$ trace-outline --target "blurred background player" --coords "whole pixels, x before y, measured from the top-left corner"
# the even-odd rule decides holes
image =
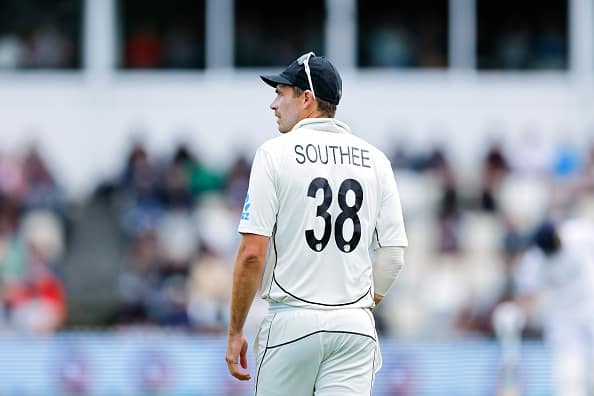
[[[532,247],[527,250],[520,262],[516,274],[519,300],[529,312],[533,312],[532,320],[542,321],[545,338],[552,350],[555,395],[566,396],[584,396],[592,394],[594,374],[594,223],[588,220],[569,220],[559,224],[548,221],[541,225],[535,233]],[[539,306],[537,310],[530,310],[533,305]]]

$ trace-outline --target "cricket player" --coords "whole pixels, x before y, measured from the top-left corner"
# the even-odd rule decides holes
[[[381,151],[353,134],[346,124],[334,118],[342,94],[342,79],[328,59],[309,53],[292,62],[281,74],[261,76],[264,82],[275,88],[276,96],[270,106],[276,117],[281,135],[266,142],[257,150],[252,166],[248,191],[238,229],[242,236],[235,263],[226,359],[230,373],[240,380],[254,379],[256,395],[369,395],[381,360],[372,309],[385,296],[404,264],[404,248],[408,244],[404,226],[400,200],[391,164]],[[247,342],[243,333],[243,326],[258,287],[262,298],[269,302],[269,311],[262,323],[254,343],[257,365],[247,372]],[[372,261],[371,246],[376,250]]]
[[[520,300],[526,308],[540,313],[544,332],[544,339],[550,346],[553,360],[552,364],[555,395],[566,396],[589,396],[594,387],[594,222],[586,219],[571,219],[558,224],[547,222],[538,228],[534,238],[534,246],[528,250],[519,264],[515,274]]]

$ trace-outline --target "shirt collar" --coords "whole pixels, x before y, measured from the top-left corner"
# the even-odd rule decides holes
[[[303,128],[322,131],[326,132],[343,133],[352,134],[351,130],[347,124],[336,119],[332,118],[307,118],[300,121],[294,126],[292,130]]]

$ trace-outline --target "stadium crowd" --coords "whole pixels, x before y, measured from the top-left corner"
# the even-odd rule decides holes
[[[479,69],[492,70],[552,69],[561,70],[567,67],[567,7],[564,1],[549,1],[541,4],[541,12],[536,16],[531,2],[521,4],[507,0],[500,2],[479,2],[477,10],[477,65]],[[359,67],[402,68],[447,68],[448,1],[425,0],[412,3],[383,1],[371,3],[357,1],[358,29],[358,62]],[[176,0],[174,7],[152,0],[117,2],[117,17],[121,32],[119,67],[125,69],[201,69],[205,67],[204,3],[185,0]],[[39,0],[3,2],[0,6],[0,69],[77,69],[83,67],[80,20],[84,18],[84,2],[73,0],[61,0],[52,5]],[[303,4],[305,19],[294,18],[277,25],[273,3],[265,2],[255,9],[251,1],[235,0],[235,67],[266,67],[283,64],[304,48],[311,48],[317,53],[323,53],[324,20],[325,10],[323,2],[307,1]],[[288,22],[292,28],[286,30]]]
[[[66,209],[60,188],[41,156],[36,147],[30,147],[22,157],[13,153],[0,153],[0,289],[2,300],[0,307],[0,328],[25,332],[42,333],[52,332],[60,328],[65,321],[67,304],[65,291],[60,276],[60,260],[67,247],[66,239],[67,231]]]
[[[494,143],[485,153],[480,164],[470,167],[456,165],[446,150],[438,147],[428,152],[414,153],[395,146],[390,155],[399,185],[410,242],[406,257],[407,266],[388,298],[376,309],[379,331],[392,335],[425,337],[492,336],[491,314],[496,304],[516,297],[516,264],[531,244],[531,237],[542,222],[573,217],[594,218],[594,150],[565,144],[538,151],[532,142],[523,152],[517,144],[513,151]],[[104,214],[115,219],[119,262],[108,268],[116,268],[115,282],[104,286],[113,298],[106,302],[105,314],[98,316],[93,324],[106,327],[165,327],[218,335],[226,330],[232,266],[238,237],[236,229],[249,179],[250,160],[240,155],[227,170],[211,169],[194,154],[189,146],[181,145],[169,156],[158,158],[138,142],[132,146],[121,172],[111,180],[101,182],[87,200],[108,202]],[[0,152],[0,325],[5,330],[44,334],[81,325],[69,310],[80,296],[65,282],[64,264],[76,243],[74,223],[88,222],[76,207],[85,204],[67,202],[60,186],[59,176],[53,175],[39,148],[31,147],[24,153]],[[94,274],[80,261],[74,281]],[[526,335],[540,336],[541,325],[536,321],[527,326]],[[108,247],[102,246],[100,234],[90,255],[101,255]]]

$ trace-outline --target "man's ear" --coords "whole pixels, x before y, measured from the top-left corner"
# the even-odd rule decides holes
[[[304,94],[304,103],[306,106],[315,105],[315,98],[313,94],[310,90],[305,90],[303,96]]]

